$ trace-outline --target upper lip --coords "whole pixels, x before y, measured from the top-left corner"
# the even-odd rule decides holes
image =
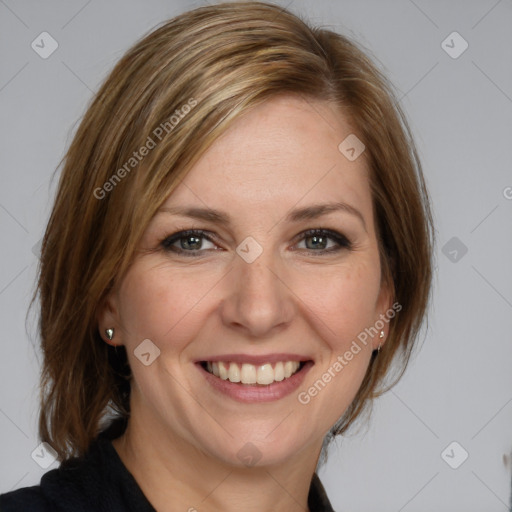
[[[248,363],[254,365],[262,365],[266,363],[271,363],[291,361],[304,362],[312,360],[312,357],[289,353],[272,353],[274,354],[258,355],[236,354],[226,354],[206,357],[196,361],[196,363],[205,362],[234,362],[238,364]]]

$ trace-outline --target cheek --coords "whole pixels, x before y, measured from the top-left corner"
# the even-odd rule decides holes
[[[158,345],[164,333],[170,331],[183,314],[183,310],[186,306],[187,294],[180,292],[179,283],[174,280],[164,271],[160,268],[152,268],[142,264],[135,264],[130,270],[125,279],[119,293],[119,313],[121,317],[127,345],[133,345],[148,337]]]
[[[315,286],[306,287],[304,282],[303,296],[307,298],[306,307],[309,311],[309,317],[323,345],[325,356],[322,356],[314,374],[300,391],[298,398],[299,404],[312,408],[322,429],[329,428],[337,422],[352,402],[360,387],[368,368],[372,350],[371,337],[364,338],[368,341],[363,343],[357,337],[376,321],[376,305],[380,289],[380,268],[371,257],[365,261],[361,260],[356,264],[344,267],[337,267],[329,276],[317,277]]]
[[[126,276],[119,293],[119,312],[122,322],[126,346],[134,349],[143,339],[150,339],[163,351],[170,352],[179,351],[201,327],[201,310],[203,302],[206,302],[216,279],[203,275],[199,278],[196,270],[192,268],[184,269],[177,269],[161,263],[155,264],[148,257],[147,261],[136,263]]]
[[[327,273],[316,274],[313,282],[309,279],[304,279],[301,285],[301,290],[298,294],[304,302],[312,319],[316,318],[323,337],[328,343],[332,349],[341,350],[354,339],[363,330],[373,324],[376,318],[376,305],[380,289],[380,267],[372,260],[368,259],[346,266],[338,266]]]

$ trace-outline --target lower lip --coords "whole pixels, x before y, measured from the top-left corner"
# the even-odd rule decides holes
[[[228,380],[224,380],[210,373],[202,367],[200,363],[196,363],[197,366],[211,386],[215,389],[237,401],[246,403],[263,402],[268,402],[278,400],[290,394],[298,388],[304,380],[305,376],[314,363],[311,361],[307,361],[300,370],[290,377],[278,382],[267,385],[254,385],[237,383],[233,383]]]

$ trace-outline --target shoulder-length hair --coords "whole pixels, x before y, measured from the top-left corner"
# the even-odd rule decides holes
[[[43,355],[39,421],[39,436],[56,450],[59,460],[84,454],[111,412],[126,419],[130,413],[130,371],[124,347],[112,347],[103,341],[98,329],[98,309],[112,289],[120,282],[133,260],[141,236],[155,212],[210,145],[244,112],[278,94],[297,94],[303,98],[326,100],[341,107],[358,138],[364,142],[378,238],[383,281],[391,286],[401,310],[390,323],[388,339],[377,358],[374,352],[359,392],[331,434],[342,434],[377,396],[395,384],[403,375],[426,314],[431,290],[433,231],[428,195],[411,133],[391,85],[367,56],[353,41],[332,31],[311,26],[292,13],[277,6],[258,2],[232,2],[198,8],[170,20],[136,43],[117,64],[91,102],[63,160],[58,190],[43,240],[37,291],[40,301],[39,333]],[[393,376],[387,388],[382,387],[388,375]]]

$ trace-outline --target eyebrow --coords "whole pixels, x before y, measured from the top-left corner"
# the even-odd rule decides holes
[[[361,212],[351,205],[343,202],[331,202],[333,203],[318,204],[296,209],[289,212],[284,220],[287,222],[298,222],[304,220],[311,220],[338,211],[345,212],[358,218],[362,223],[365,230],[367,232],[366,222]],[[156,213],[162,212],[177,215],[184,216],[206,221],[210,221],[222,225],[229,226],[231,223],[229,215],[221,211],[208,208],[184,207],[161,207]]]

